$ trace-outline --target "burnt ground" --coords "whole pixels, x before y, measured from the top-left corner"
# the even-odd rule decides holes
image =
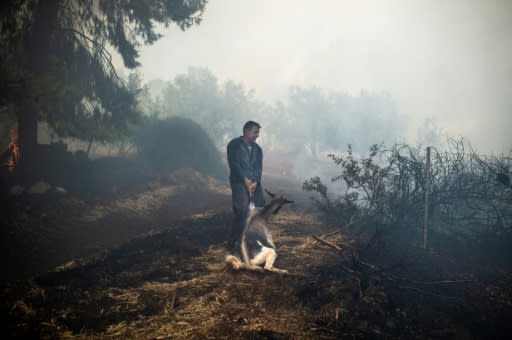
[[[347,221],[329,224],[310,206],[300,193],[300,186],[276,176],[267,176],[267,187],[274,188],[296,200],[297,204],[284,208],[270,223],[278,248],[277,267],[288,269],[290,274],[235,272],[226,268],[223,262],[226,252],[224,241],[231,215],[229,190],[226,186],[194,172],[186,171],[168,175],[139,188],[86,197],[73,196],[36,198],[6,202],[5,219],[10,223],[2,231],[3,269],[1,315],[3,337],[55,338],[226,339],[256,339],[451,338],[466,339],[509,338],[512,309],[512,276],[507,268],[489,265],[476,258],[389,243],[371,233],[362,236],[356,226],[324,238],[341,247],[338,251],[316,241],[311,235],[325,235],[339,230]]]

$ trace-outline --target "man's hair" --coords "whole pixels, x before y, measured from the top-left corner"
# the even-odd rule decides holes
[[[259,128],[261,128],[260,124],[256,123],[258,122],[251,121],[249,121],[245,123],[243,127],[243,132],[244,134],[246,130],[250,130],[251,129],[255,126]]]

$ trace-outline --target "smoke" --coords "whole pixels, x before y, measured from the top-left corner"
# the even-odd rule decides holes
[[[189,66],[207,67],[222,80],[231,79],[256,90],[256,95],[268,102],[285,97],[290,86],[310,87],[315,86],[356,96],[362,91],[389,94],[397,104],[397,110],[408,117],[407,137],[413,140],[427,119],[434,119],[446,134],[465,137],[482,152],[507,152],[512,144],[512,135],[507,131],[512,122],[510,112],[512,93],[512,3],[505,1],[460,0],[444,2],[398,0],[389,2],[367,1],[251,1],[235,2],[219,0],[208,4],[203,23],[185,32],[173,28],[162,30],[165,38],[141,51],[142,70],[146,79],[161,78],[169,80],[186,71]]]

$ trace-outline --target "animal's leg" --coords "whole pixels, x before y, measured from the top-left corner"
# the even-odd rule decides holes
[[[255,265],[251,263],[252,264],[246,264],[241,261],[238,257],[231,255],[227,255],[225,259],[225,262],[231,265],[235,270],[244,269],[256,271],[263,271],[263,268]]]
[[[249,264],[242,263],[240,268],[241,268],[254,271],[262,271],[265,270],[261,267],[257,265],[251,264],[253,263]]]
[[[271,248],[265,247],[263,246],[258,254],[252,259],[251,260],[251,264],[260,266],[266,263],[267,262],[267,258],[274,252],[275,254],[275,251]]]
[[[267,248],[271,250],[266,258],[264,269],[269,271],[285,274],[283,273],[288,273],[288,271],[281,269],[280,269],[273,267],[273,264],[277,256],[277,254],[274,249],[270,248]]]

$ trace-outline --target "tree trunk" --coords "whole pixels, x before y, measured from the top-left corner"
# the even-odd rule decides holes
[[[87,152],[86,152],[88,159],[90,155],[90,153],[94,139],[92,136],[89,140],[88,145]]]

